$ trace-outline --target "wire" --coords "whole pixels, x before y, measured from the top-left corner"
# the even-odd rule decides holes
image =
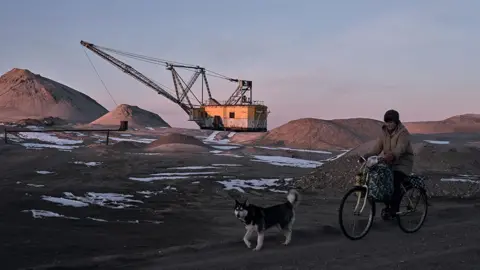
[[[147,62],[149,63],[162,65],[167,66],[168,64],[172,64],[181,65],[189,67],[196,68],[197,66],[189,64],[173,61],[142,55],[118,50],[104,47],[95,45],[98,48],[113,53],[141,61]],[[234,78],[229,77],[213,71],[206,69],[204,70],[211,74],[207,74],[210,75],[210,76],[228,80],[232,80]]]
[[[104,87],[106,91],[109,95],[116,106],[118,106],[117,102],[115,100],[108,89],[106,85],[102,79],[93,63],[88,55],[88,54],[85,49],[83,49],[86,56],[90,63],[97,75]]]

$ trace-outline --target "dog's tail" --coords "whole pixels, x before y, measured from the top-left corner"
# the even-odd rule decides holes
[[[300,195],[298,191],[294,189],[290,189],[287,195],[287,199],[290,204],[294,207],[296,207],[300,202]]]

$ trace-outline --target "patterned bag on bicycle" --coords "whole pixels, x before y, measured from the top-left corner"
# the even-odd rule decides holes
[[[420,189],[426,190],[425,179],[425,177],[413,174],[412,173],[409,177],[408,175],[408,180],[409,184],[410,184],[414,187]]]
[[[375,201],[388,202],[393,194],[394,185],[393,184],[393,174],[390,168],[386,165],[382,164],[377,165],[367,169],[368,171],[368,176],[370,180],[369,184],[370,194]]]

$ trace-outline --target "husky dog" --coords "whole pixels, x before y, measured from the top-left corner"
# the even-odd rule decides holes
[[[237,200],[235,200],[235,205],[234,212],[235,216],[245,224],[246,232],[243,238],[244,242],[248,248],[251,248],[251,242],[249,241],[253,233],[257,232],[257,246],[252,250],[258,251],[263,247],[264,231],[274,226],[278,227],[283,231],[285,238],[284,245],[288,245],[291,241],[292,227],[295,220],[295,209],[300,201],[300,195],[294,188],[287,193],[287,202],[264,208],[251,204],[249,204],[248,199],[241,203]]]

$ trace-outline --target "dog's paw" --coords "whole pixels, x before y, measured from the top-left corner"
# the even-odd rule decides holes
[[[248,249],[249,248],[250,250],[251,246],[251,242],[247,240],[244,240],[244,242]]]
[[[260,251],[261,249],[261,247],[257,247],[259,246],[255,247],[255,248],[251,250],[256,251]]]
[[[290,245],[288,244],[291,243],[286,241],[282,243],[284,246]]]

